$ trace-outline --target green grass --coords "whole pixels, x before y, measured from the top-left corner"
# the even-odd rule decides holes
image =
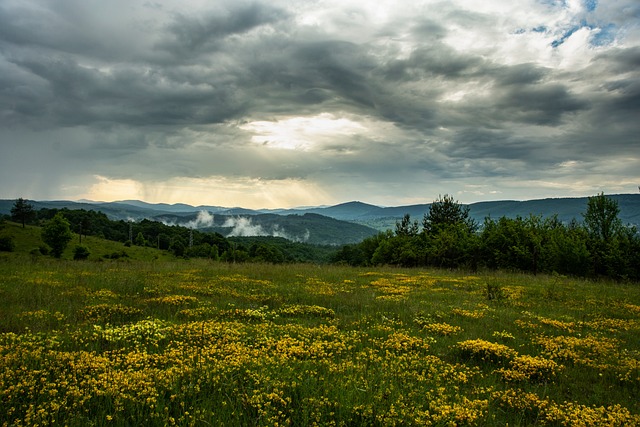
[[[73,252],[75,247],[80,244],[88,248],[91,254],[88,259],[95,261],[116,254],[120,255],[119,261],[135,260],[150,261],[154,260],[165,261],[171,260],[175,257],[166,251],[161,251],[154,248],[135,246],[126,247],[123,243],[111,241],[91,236],[79,236],[73,232],[73,238],[63,253],[61,259],[73,260]],[[42,240],[40,227],[27,225],[24,229],[20,224],[8,221],[0,224],[0,237],[11,237],[16,245],[12,253],[0,252],[0,257],[37,257],[38,248],[46,246]],[[127,255],[122,257],[123,251]]]
[[[628,425],[640,424],[640,285],[583,281],[563,277],[484,272],[472,275],[454,271],[380,268],[369,270],[339,266],[238,264],[156,258],[141,247],[126,261],[76,261],[24,256],[39,241],[35,229],[19,231],[10,223],[0,233],[23,233],[15,253],[0,256],[0,425],[60,424],[71,425],[380,425]],[[93,253],[113,250],[108,241],[88,242]]]

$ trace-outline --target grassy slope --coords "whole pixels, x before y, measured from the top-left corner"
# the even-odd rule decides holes
[[[183,261],[79,262],[20,256],[39,244],[37,231],[8,224],[1,232],[24,236],[16,254],[0,256],[0,373],[0,424],[31,424],[54,420],[61,424],[84,425],[90,420],[99,425],[147,424],[218,425],[326,425],[333,421],[350,425],[582,425],[633,425],[640,421],[640,285],[594,282],[558,277],[487,272],[471,276],[459,272],[406,269],[360,269],[331,266],[296,265],[276,266],[257,264],[236,265],[199,260]],[[94,252],[122,249],[97,241]]]
[[[129,258],[121,258],[123,259],[138,260],[144,261],[153,260],[162,260],[167,261],[174,258],[171,254],[153,248],[133,246],[129,247],[125,247],[122,243],[107,240],[91,236],[83,236],[81,244],[87,247],[91,253],[89,260],[97,260],[101,258],[105,255],[110,255],[116,252],[125,251]],[[9,257],[21,257],[28,256],[32,250],[44,245],[41,236],[41,228],[36,226],[27,226],[24,228],[18,223],[8,221],[0,225],[0,237],[11,236],[15,244],[15,249],[12,253],[0,252],[0,256]],[[69,243],[62,256],[62,259],[73,259],[73,251],[76,245],[80,244],[79,236],[73,232],[73,238]]]

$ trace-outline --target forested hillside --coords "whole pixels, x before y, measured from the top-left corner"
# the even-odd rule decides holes
[[[255,261],[272,263],[295,262],[333,262],[359,266],[392,265],[407,267],[433,266],[443,268],[463,268],[473,270],[484,268],[590,277],[609,277],[618,280],[640,281],[640,237],[635,226],[631,226],[620,219],[620,209],[616,199],[601,194],[588,199],[581,221],[562,221],[558,215],[544,217],[540,215],[487,217],[480,223],[471,216],[469,206],[462,205],[446,194],[430,205],[428,213],[419,220],[408,214],[394,224],[396,229],[358,238],[358,243],[348,244],[340,248],[303,243],[311,229],[320,239],[323,235],[312,228],[316,222],[335,226],[331,233],[340,233],[345,222],[314,214],[292,215],[299,228],[284,230],[278,226],[279,215],[268,214],[250,218],[227,217],[199,229],[144,219],[138,222],[113,221],[103,213],[90,210],[48,209],[33,210],[27,202],[18,201],[26,211],[13,213],[10,218],[20,223],[47,227],[61,217],[82,244],[82,236],[93,236],[120,243],[125,247],[150,247],[169,252],[178,257],[200,257],[231,262]],[[0,250],[11,251],[16,246],[12,236],[0,234]],[[44,253],[50,250],[59,257],[60,251],[50,244],[41,243],[32,248]],[[203,220],[193,213],[183,219],[191,222]],[[167,214],[161,218],[165,222],[177,219],[176,214]]]
[[[383,232],[356,245],[345,245],[336,255],[332,261],[362,266],[377,265],[420,266],[431,266],[451,268],[485,268],[527,271],[535,274],[540,272],[592,277],[610,277],[620,280],[640,280],[640,237],[636,227],[624,224],[619,217],[619,209],[617,201],[602,194],[588,199],[584,215],[584,222],[572,221],[568,223],[561,221],[557,215],[546,217],[536,215],[494,218],[487,217],[481,225],[471,217],[469,207],[460,204],[447,195],[432,204],[420,223],[408,214],[396,223],[394,231]]]
[[[212,231],[205,232],[177,225],[170,226],[156,221],[144,220],[137,222],[115,221],[110,219],[103,213],[90,210],[46,209],[30,211],[25,219],[25,223],[45,227],[52,222],[56,215],[61,215],[68,225],[69,231],[74,233],[74,241],[69,245],[88,246],[86,237],[91,236],[119,243],[119,249],[98,253],[94,252],[90,259],[129,257],[132,248],[153,248],[170,253],[178,257],[195,257],[234,262],[254,261],[272,263],[295,262],[327,262],[335,248],[291,241],[281,238],[264,236],[260,238],[239,237],[227,238],[220,234]],[[12,251],[19,247],[26,252],[48,254],[51,249],[40,236],[40,231],[21,232],[15,227],[10,227],[6,224],[0,227],[0,251]],[[6,217],[2,221],[11,219],[22,222],[18,217]],[[29,246],[24,248],[25,238]],[[89,254],[92,248],[88,247]]]

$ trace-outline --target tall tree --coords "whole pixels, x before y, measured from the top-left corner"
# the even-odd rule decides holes
[[[52,248],[53,257],[60,258],[65,249],[72,238],[69,223],[61,213],[57,213],[42,229],[42,238],[44,242]]]
[[[424,214],[423,222],[424,232],[427,234],[433,234],[443,227],[453,225],[457,226],[461,225],[466,228],[469,233],[476,231],[477,225],[473,219],[469,215],[470,208],[461,204],[450,196],[446,194],[438,197],[431,205],[428,214]]]
[[[587,209],[584,215],[584,225],[589,235],[588,248],[591,255],[593,272],[596,275],[606,275],[612,277],[617,277],[621,268],[625,263],[626,254],[623,253],[620,246],[623,229],[622,223],[618,216],[620,210],[616,201],[605,196],[603,192],[600,194],[589,198],[587,204]]]
[[[403,218],[400,222],[397,221],[395,226],[396,230],[395,232],[397,236],[410,236],[408,237],[417,236],[419,228],[418,221],[411,221],[410,214],[405,214]]]
[[[25,228],[25,224],[29,221],[34,218],[36,213],[32,205],[26,200],[22,198],[18,198],[11,209],[11,215],[13,219],[17,221],[22,223],[23,228]]]
[[[476,223],[469,215],[470,208],[461,204],[450,195],[439,196],[431,205],[428,213],[423,216],[423,236],[426,245],[427,263],[442,267],[456,267],[467,264],[470,268],[475,268],[477,261],[477,249],[475,231],[477,227]]]
[[[598,195],[588,198],[587,206],[587,210],[584,215],[584,224],[591,237],[601,241],[607,242],[613,237],[620,233],[622,227],[622,223],[618,216],[620,210],[616,201],[605,196],[603,192]]]

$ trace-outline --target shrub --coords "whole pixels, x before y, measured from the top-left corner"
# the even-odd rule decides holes
[[[119,251],[116,251],[111,254],[107,254],[103,256],[104,258],[116,260],[122,258],[129,258],[129,255],[123,250]]]
[[[15,249],[15,245],[13,239],[9,236],[5,236],[7,237],[0,237],[0,251],[11,252]]]
[[[89,249],[86,246],[78,245],[74,248],[74,252],[73,259],[76,260],[85,260],[89,257],[90,253]]]

